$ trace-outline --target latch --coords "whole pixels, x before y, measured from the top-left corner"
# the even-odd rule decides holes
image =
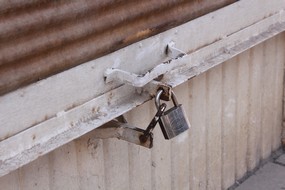
[[[129,142],[138,145],[148,148],[152,148],[153,144],[153,138],[151,134],[144,142],[140,142],[140,136],[144,135],[145,130],[136,127],[128,123],[124,117],[125,116],[121,116],[113,120],[94,130],[93,137],[99,139],[104,139],[115,138]]]
[[[190,125],[183,108],[181,104],[178,104],[176,97],[172,90],[172,87],[153,80],[170,71],[186,65],[190,61],[188,60],[176,62],[176,60],[180,60],[187,54],[182,51],[174,47],[174,43],[168,43],[166,50],[166,55],[172,59],[158,65],[145,74],[141,75],[113,68],[107,69],[104,74],[105,82],[120,81],[125,84],[128,84],[135,87],[143,87],[149,83],[151,84],[144,88],[152,88],[155,86],[156,93],[155,100],[155,104],[157,111],[155,115],[145,130],[133,126],[127,123],[124,117],[122,116],[108,123],[103,127],[96,129],[96,138],[117,138],[142,146],[149,148],[152,148],[153,144],[153,134],[152,132],[158,122],[165,138],[166,139],[171,139],[189,129]],[[166,103],[160,103],[161,100],[168,101],[172,100],[174,106],[166,111]]]
[[[157,110],[155,115],[145,130],[136,127],[129,124],[123,116],[121,116],[109,122],[102,127],[95,130],[95,138],[105,139],[108,138],[116,138],[127,141],[131,143],[135,144],[149,148],[153,148],[153,142],[154,136],[152,132],[158,122],[160,126],[165,139],[171,139],[186,131],[186,130],[190,128],[190,125],[182,105],[178,103],[175,95],[172,90],[166,91],[161,88],[156,92],[155,103]],[[168,97],[164,100],[168,100],[170,96],[174,106],[166,111],[166,104],[160,102],[162,94],[166,94],[163,96]]]
[[[142,87],[144,86],[151,81],[160,76],[170,71],[178,68],[187,64],[187,62],[176,62],[172,60],[175,60],[180,59],[187,55],[186,53],[179,49],[174,47],[174,43],[169,43],[166,48],[166,52],[167,56],[171,58],[171,59],[158,65],[146,73],[142,75],[140,75],[126,71],[114,68],[110,68],[106,70],[104,74],[105,80],[108,83],[114,81],[120,81],[123,83],[128,84],[135,87]]]

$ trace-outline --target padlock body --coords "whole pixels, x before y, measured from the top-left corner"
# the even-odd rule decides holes
[[[190,124],[188,120],[184,110],[181,104],[180,104],[176,107],[174,107],[168,110],[161,116],[160,121],[161,128],[164,135],[165,139],[171,139],[184,132],[188,129],[190,128]]]

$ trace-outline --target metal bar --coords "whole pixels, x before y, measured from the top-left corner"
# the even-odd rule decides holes
[[[174,47],[173,44],[169,44],[166,48],[168,53],[167,53],[172,59],[158,65],[146,73],[142,75],[140,75],[121,70],[122,69],[107,69],[104,74],[106,82],[109,83],[115,81],[121,81],[122,83],[131,85],[135,87],[142,87],[144,86],[151,81],[160,76],[172,70],[191,64],[191,57],[187,57],[187,54],[180,50]]]
[[[115,138],[122,140],[141,146],[148,148],[152,148],[153,140],[152,138],[146,138],[144,142],[140,141],[140,136],[143,136],[145,131],[142,129],[137,128],[127,123],[122,123],[118,121],[113,120],[96,129],[94,131],[92,138],[102,139]]]

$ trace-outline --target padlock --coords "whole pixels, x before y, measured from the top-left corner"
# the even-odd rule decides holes
[[[171,98],[174,105],[174,106],[163,113],[160,118],[159,123],[165,139],[171,139],[184,132],[190,128],[190,124],[186,116],[186,114],[182,106],[182,104],[178,104],[175,94],[171,90]],[[159,109],[160,105],[160,97],[163,92],[163,90],[159,90],[156,95],[155,102],[157,109]]]

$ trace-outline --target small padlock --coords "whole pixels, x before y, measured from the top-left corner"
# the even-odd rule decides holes
[[[182,133],[188,129],[190,128],[190,124],[187,118],[184,110],[181,103],[179,105],[175,95],[172,90],[171,93],[171,98],[173,102],[174,106],[168,110],[163,113],[160,118],[159,123],[165,139],[171,139],[176,136]],[[163,90],[159,90],[156,95],[155,102],[157,109],[159,109],[160,105],[160,97],[163,92]]]

